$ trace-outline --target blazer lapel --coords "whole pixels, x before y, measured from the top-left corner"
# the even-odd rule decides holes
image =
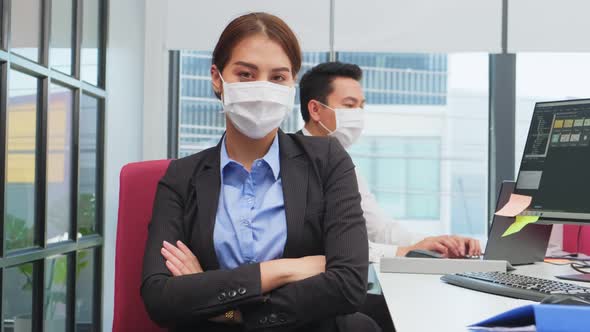
[[[218,204],[220,189],[220,147],[221,141],[216,148],[211,150],[211,153],[207,156],[203,166],[193,177],[193,185],[195,186],[197,210],[196,218],[191,222],[196,223],[198,234],[198,256],[204,269],[210,270],[213,269],[219,269],[219,263],[215,251],[213,235]]]
[[[283,257],[296,257],[298,249],[302,240],[307,197],[308,179],[308,164],[306,160],[302,158],[303,152],[291,137],[279,131],[280,158],[281,168],[281,175],[286,217],[287,227],[287,239],[283,255]]]

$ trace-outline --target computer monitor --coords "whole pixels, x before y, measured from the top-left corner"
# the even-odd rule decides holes
[[[536,103],[516,184],[515,193],[532,197],[532,202],[529,208],[521,214],[539,216],[542,223],[559,223],[590,224],[590,99]]]
[[[583,225],[590,224],[590,99],[536,103],[520,168],[514,193],[532,197],[532,203],[521,215],[532,215],[541,217],[537,223],[563,223]],[[590,282],[590,275],[578,274],[557,277],[565,279]]]

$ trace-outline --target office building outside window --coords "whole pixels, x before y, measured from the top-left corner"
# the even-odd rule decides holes
[[[365,178],[381,206],[390,217],[401,222],[414,231],[429,234],[453,232],[484,237],[486,224],[487,158],[487,143],[488,75],[487,54],[449,54],[341,52],[335,54],[338,61],[355,63],[363,69],[362,84],[367,101],[367,121],[363,136],[349,151],[361,175]],[[200,51],[180,51],[179,140],[178,156],[183,157],[216,145],[224,131],[225,121],[220,101],[213,94],[210,79],[211,53]],[[299,77],[314,65],[328,60],[328,53],[304,52],[304,62]],[[295,132],[303,126],[298,104],[281,127],[286,132]]]

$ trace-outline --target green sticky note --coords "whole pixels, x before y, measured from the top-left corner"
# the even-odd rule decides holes
[[[520,231],[527,225],[531,223],[534,223],[539,220],[539,216],[516,216],[514,223],[508,227],[508,228],[501,237],[505,237],[516,233]]]

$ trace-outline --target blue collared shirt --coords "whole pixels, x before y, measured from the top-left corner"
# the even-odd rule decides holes
[[[220,162],[221,186],[214,230],[214,245],[220,267],[224,269],[232,269],[244,264],[272,260],[282,257],[287,235],[286,219],[280,170],[279,144],[277,135],[265,156],[254,161],[249,173],[241,164],[229,158],[225,145],[225,137],[222,142]]]

